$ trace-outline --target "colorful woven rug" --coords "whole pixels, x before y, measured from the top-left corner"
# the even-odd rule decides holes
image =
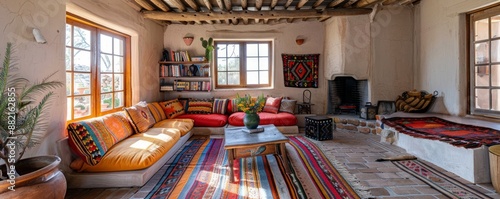
[[[492,198],[479,192],[456,180],[440,172],[417,160],[407,160],[403,161],[392,161],[398,167],[419,179],[426,183],[438,191],[450,198]]]
[[[483,145],[489,146],[493,145],[500,144],[500,131],[488,128],[456,123],[445,120],[435,117],[409,118],[394,117],[392,118],[385,118],[381,120],[383,124],[395,128],[398,132],[410,135],[414,137],[423,138],[434,140],[438,140],[449,143],[456,146],[468,148],[475,148],[480,147]]]
[[[284,81],[285,87],[295,87],[306,88],[310,87],[317,88],[318,86],[318,80],[319,54],[294,55],[288,54],[282,54],[283,67],[284,77]]]
[[[234,169],[236,179],[234,183],[229,183],[229,168],[223,144],[223,139],[208,139],[198,138],[188,141],[180,152],[170,160],[166,164],[138,193],[148,193],[145,198],[281,198],[360,198],[318,148],[306,138],[298,136],[299,137],[290,137],[290,143],[286,147],[291,166],[291,174],[287,174],[280,158],[274,155],[259,156],[235,160]],[[159,182],[157,177],[161,176]]]

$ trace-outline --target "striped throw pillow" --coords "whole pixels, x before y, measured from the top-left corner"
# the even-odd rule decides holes
[[[227,113],[227,109],[229,101],[228,99],[214,99],[212,110],[212,113],[225,114]]]

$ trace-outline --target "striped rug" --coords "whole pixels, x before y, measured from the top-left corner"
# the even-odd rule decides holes
[[[234,170],[236,179],[234,183],[229,183],[229,173],[228,162],[223,145],[223,139],[216,139],[196,138],[188,141],[182,149],[143,187],[136,194],[142,194],[146,198],[287,198],[360,198],[332,165],[318,147],[306,138],[299,136],[292,136],[286,147],[291,166],[291,174],[286,174],[284,165],[277,156],[273,155],[251,157],[234,160]]]

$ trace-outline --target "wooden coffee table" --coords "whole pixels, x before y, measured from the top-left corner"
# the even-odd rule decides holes
[[[264,132],[254,133],[250,133],[242,131],[247,127],[226,128],[224,134],[224,147],[227,151],[228,159],[230,170],[230,182],[234,182],[234,172],[233,163],[235,159],[240,158],[251,157],[260,155],[275,154],[279,155],[284,163],[286,172],[290,173],[285,145],[290,140],[282,134],[274,125],[258,125],[264,128]]]

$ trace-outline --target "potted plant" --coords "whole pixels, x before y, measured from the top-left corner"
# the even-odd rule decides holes
[[[213,45],[213,39],[211,37],[207,40],[204,40],[202,36],[200,39],[202,43],[202,45],[205,49],[205,56],[208,61],[210,61],[212,57],[213,50],[216,49]]]
[[[58,166],[60,158],[56,156],[40,156],[20,160],[28,147],[32,147],[41,142],[49,123],[47,122],[49,103],[53,95],[52,90],[65,85],[61,82],[48,80],[52,75],[42,80],[41,82],[32,84],[26,79],[19,76],[11,62],[11,49],[12,45],[8,42],[2,68],[0,68],[0,112],[2,115],[0,118],[0,158],[4,161],[4,165],[0,166],[2,176],[0,182],[0,198],[9,198],[12,196],[33,196],[52,197],[64,196],[65,193],[66,181],[63,174],[59,171]],[[46,186],[42,183],[58,184],[56,185]],[[34,181],[36,185],[29,187],[25,187],[31,185]]]
[[[256,129],[258,126],[260,121],[260,117],[257,113],[262,110],[265,104],[266,99],[263,95],[256,97],[258,98],[253,98],[249,95],[244,95],[246,96],[240,97],[238,93],[235,101],[239,110],[245,112],[245,117],[244,115],[243,121],[244,125],[249,129]]]

